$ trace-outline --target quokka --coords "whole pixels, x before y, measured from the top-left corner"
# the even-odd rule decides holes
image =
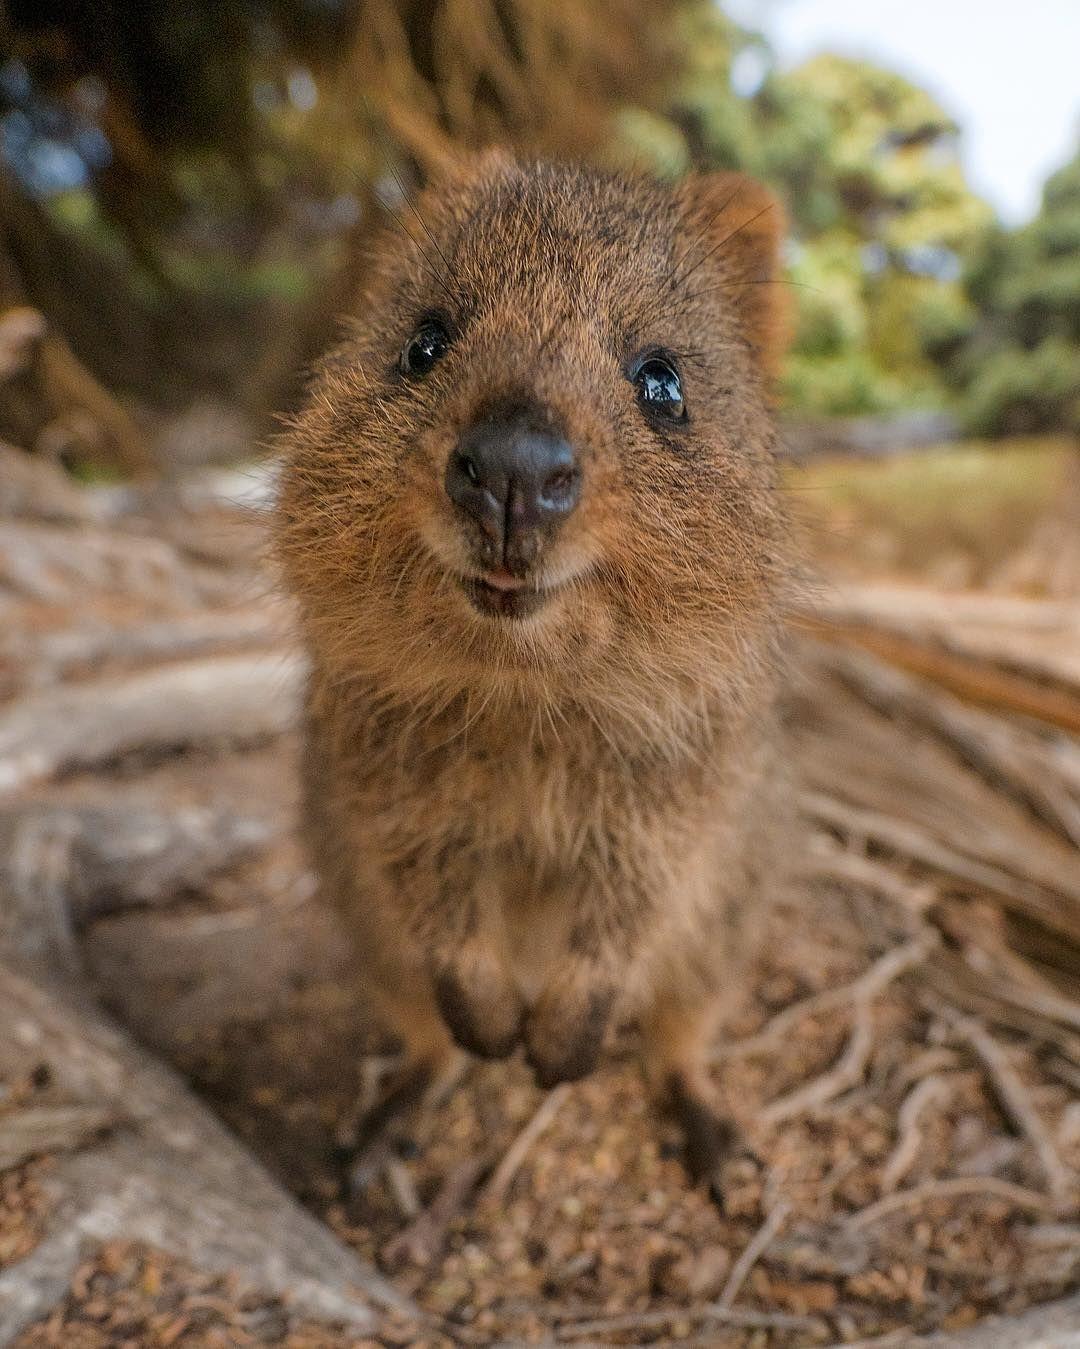
[[[520,1046],[543,1086],[590,1072],[614,1023],[637,1023],[648,1080],[683,1125],[691,1174],[710,1173],[729,1137],[707,1067],[720,1016],[747,981],[787,827],[777,702],[783,679],[783,618],[792,572],[768,391],[787,330],[783,287],[776,283],[782,216],[764,188],[738,175],[695,176],[676,186],[490,153],[446,173],[381,241],[346,337],[325,359],[288,435],[275,541],[311,657],[305,778],[307,835],[323,888],[353,933],[371,993],[406,1056],[388,1105],[410,1098],[439,1074],[458,1045],[487,1059],[508,1056]]]

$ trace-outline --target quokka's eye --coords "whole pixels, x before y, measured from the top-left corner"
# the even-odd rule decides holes
[[[403,374],[416,378],[425,376],[445,354],[450,346],[450,337],[444,324],[439,319],[429,318],[422,322],[403,348],[400,359],[400,367]]]
[[[680,376],[671,361],[665,357],[655,354],[646,358],[638,367],[633,376],[639,402],[650,414],[675,422],[685,421],[687,416]]]

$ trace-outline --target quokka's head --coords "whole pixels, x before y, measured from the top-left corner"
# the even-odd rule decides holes
[[[744,659],[776,605],[785,531],[776,498],[767,387],[782,346],[785,294],[775,275],[783,221],[765,189],[739,175],[698,176],[675,187],[491,153],[458,169],[408,204],[381,241],[346,338],[327,358],[288,437],[278,533],[280,554],[321,665],[346,680],[352,673],[408,696],[465,689],[558,688],[570,697],[634,682],[715,681]]]

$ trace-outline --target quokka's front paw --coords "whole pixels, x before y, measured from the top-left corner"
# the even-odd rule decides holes
[[[547,1088],[561,1082],[577,1080],[593,1070],[600,1054],[614,1001],[614,990],[599,978],[594,968],[573,962],[543,992],[528,1014],[525,1024],[526,1055],[540,1086]]]
[[[505,970],[496,952],[478,944],[467,943],[455,953],[453,960],[439,965],[433,975],[434,992],[441,1014],[455,1041],[464,1049],[482,1058],[501,1059],[510,1056],[520,1040],[525,1007],[520,994]]]

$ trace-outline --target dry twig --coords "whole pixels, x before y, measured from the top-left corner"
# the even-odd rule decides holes
[[[481,1176],[490,1164],[490,1157],[480,1155],[468,1158],[450,1171],[431,1204],[384,1247],[383,1256],[386,1267],[394,1269],[410,1264],[423,1268],[430,1266],[439,1254],[446,1240],[450,1226],[471,1197]]]
[[[785,1042],[793,1026],[805,1018],[858,1002],[869,1003],[893,981],[921,962],[938,943],[939,939],[934,929],[926,928],[910,941],[885,953],[866,971],[850,984],[822,992],[786,1008],[771,1019],[761,1031],[749,1037],[720,1047],[714,1051],[714,1060],[718,1061],[771,1051]]]
[[[806,1331],[820,1331],[823,1323],[819,1318],[782,1313],[771,1313],[727,1308],[715,1303],[695,1308],[677,1308],[612,1316],[561,1324],[556,1333],[558,1340],[567,1340],[586,1335],[609,1335],[661,1329],[675,1322],[706,1323],[722,1324],[745,1329],[768,1329]]]
[[[21,789],[61,771],[94,767],[135,751],[171,750],[190,745],[224,740],[234,745],[280,734],[294,723],[303,668],[298,658],[282,653],[274,655],[234,656],[192,661],[117,678],[67,686],[21,698],[0,717],[0,792]]]
[[[510,1146],[483,1190],[482,1198],[486,1201],[497,1204],[502,1201],[532,1146],[551,1124],[569,1093],[569,1084],[563,1083],[548,1092],[541,1104]]]
[[[914,1164],[923,1141],[922,1118],[924,1111],[932,1105],[944,1105],[951,1097],[953,1084],[948,1077],[938,1073],[931,1073],[915,1086],[905,1098],[898,1113],[898,1142],[884,1164],[881,1177],[881,1188],[886,1194],[894,1191]]]
[[[892,901],[906,914],[923,915],[937,899],[937,886],[932,883],[907,879],[895,869],[883,863],[842,848],[830,842],[830,846],[808,854],[803,867],[803,874],[810,878],[823,878],[846,884],[855,884],[868,889]]]
[[[869,999],[862,997],[854,1005],[854,1028],[843,1053],[833,1068],[790,1093],[775,1100],[760,1112],[760,1119],[767,1125],[773,1125],[822,1105],[862,1080],[873,1046],[873,1021]]]
[[[846,1226],[851,1231],[861,1230],[892,1214],[938,1200],[964,1196],[986,1197],[1000,1200],[1027,1211],[1044,1214],[1053,1208],[1047,1196],[993,1176],[981,1177],[956,1177],[931,1181],[909,1189],[897,1191],[860,1210],[847,1219]]]
[[[388,1186],[403,1217],[408,1220],[414,1220],[420,1213],[422,1207],[411,1174],[403,1161],[397,1157],[390,1157],[387,1162],[384,1171]]]
[[[1075,1191],[1077,1176],[1063,1160],[1025,1085],[1004,1050],[980,1022],[934,999],[935,1009],[947,1022],[953,1030],[977,1055],[986,1067],[1003,1108],[1033,1146],[1055,1201],[1063,1202]]]
[[[772,1209],[762,1225],[735,1262],[718,1300],[717,1306],[728,1308],[732,1306],[752,1268],[779,1233],[791,1212],[791,1204],[781,1199]]]

